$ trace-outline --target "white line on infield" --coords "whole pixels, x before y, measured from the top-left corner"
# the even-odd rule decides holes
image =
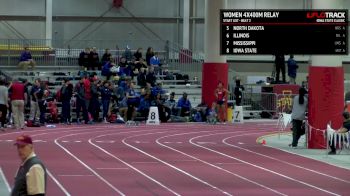
[[[1,167],[0,168],[0,174],[2,177],[7,188],[9,192],[11,192],[11,188],[5,176]]]
[[[71,135],[66,135],[55,139],[55,144],[65,151],[68,154],[75,159],[82,165],[90,171],[98,178],[101,180],[116,192],[120,195],[125,196],[125,194],[118,189],[109,182],[90,167],[84,162],[81,160],[66,148],[59,143],[58,140],[64,137],[74,136],[75,135],[80,135],[78,134],[69,134]]]
[[[59,175],[57,176],[64,177],[92,177],[95,175],[87,175],[73,174],[61,174],[63,175]]]
[[[102,170],[127,170],[130,168],[97,168],[95,169]]]
[[[233,175],[241,179],[254,184],[261,187],[271,191],[280,195],[286,196],[286,195],[274,189],[268,187],[264,185],[239,175],[233,172],[227,170],[216,165],[205,161],[194,156],[190,155],[186,153],[171,147],[160,143],[160,140],[166,138],[176,136],[185,135],[193,133],[194,132],[189,132],[191,133],[185,133],[170,135],[161,137],[156,140],[156,143],[162,146],[170,149],[174,151],[189,157],[215,168],[225,172]],[[199,133],[204,133],[211,132],[213,131],[202,131]],[[226,134],[231,132],[223,132],[225,133],[220,133],[222,134]],[[238,131],[235,133],[240,132],[244,132],[242,131]]]
[[[234,160],[244,163],[251,166],[262,170],[279,176],[292,181],[299,183],[318,190],[329,194],[338,196],[340,195],[332,192],[313,185],[297,179],[290,177],[272,170],[265,168],[249,162],[243,160],[226,154],[207,147],[197,144],[192,140],[196,139],[215,135],[219,135],[221,133],[217,133],[215,134],[211,134],[199,136],[192,138],[188,141],[192,144],[198,147],[205,149],[209,151]],[[247,134],[242,134],[242,136],[245,135]],[[256,133],[254,134],[258,134],[260,133]]]
[[[134,146],[126,142],[126,139],[127,139],[138,136],[142,136],[147,135],[154,134],[156,133],[152,133],[148,134],[143,134],[134,136],[123,139],[122,142],[126,145],[134,149],[139,152],[156,160],[181,173],[191,178],[216,190],[226,195],[230,195],[230,196],[232,195],[228,193],[204,180],[201,179],[171,164],[156,157]]]
[[[46,169],[47,173],[59,187],[64,193],[66,196],[72,196],[70,194],[63,186],[53,175],[48,169]]]

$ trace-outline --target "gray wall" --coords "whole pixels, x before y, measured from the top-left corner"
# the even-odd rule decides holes
[[[53,30],[53,38],[57,40],[82,39],[89,40],[156,40],[160,39],[175,42],[182,43],[182,20],[181,22],[183,0],[124,0],[124,7],[145,24],[142,25],[134,19],[131,16],[127,11],[122,8],[118,9],[114,8],[108,11],[112,4],[112,0],[53,0],[53,13],[54,17]],[[0,39],[9,38],[14,39],[18,38],[41,39],[45,38],[45,0],[0,0],[0,16],[14,16],[10,19],[6,19],[6,24],[0,20]],[[228,0],[228,9],[302,9],[306,7],[304,0]],[[203,51],[204,27],[205,0],[192,0],[193,7],[191,10],[191,37],[191,48],[195,51]],[[105,19],[98,19],[105,22],[93,22],[104,13],[106,17],[118,20],[112,21]],[[35,16],[32,21],[23,21],[27,19],[19,16]],[[350,8],[350,0],[344,0],[344,8]],[[146,29],[150,28],[156,35]],[[152,41],[150,41],[146,44],[152,45]],[[90,21],[88,17],[94,17]]]

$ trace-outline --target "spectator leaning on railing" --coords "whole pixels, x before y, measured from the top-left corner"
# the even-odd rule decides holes
[[[28,67],[29,65],[31,69],[34,69],[36,65],[36,63],[32,58],[32,56],[30,52],[28,47],[25,47],[23,52],[21,54],[20,61],[18,65],[19,67],[23,69],[27,69]]]
[[[343,112],[343,117],[344,119],[342,128],[339,129],[335,132],[338,133],[345,133],[349,132],[350,128],[350,116],[349,112]],[[335,155],[336,153],[336,149],[335,142],[333,141],[331,141],[329,142],[331,151],[327,154],[331,155]],[[338,136],[334,138],[334,140],[338,140],[339,139],[338,137],[340,136]],[[347,140],[348,143],[350,138],[345,138],[345,140]],[[344,142],[346,141],[342,141],[340,142]]]

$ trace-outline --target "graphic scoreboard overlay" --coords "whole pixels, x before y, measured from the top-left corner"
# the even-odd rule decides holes
[[[224,55],[281,54],[319,54],[344,55],[348,54],[348,10],[221,10],[220,14],[221,32],[221,54]]]

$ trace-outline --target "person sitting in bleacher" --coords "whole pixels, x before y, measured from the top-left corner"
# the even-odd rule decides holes
[[[88,70],[92,69],[90,70],[95,70],[97,68],[99,70],[101,70],[101,68],[99,60],[99,54],[97,52],[96,47],[93,47],[92,50],[89,55],[89,65],[90,65],[88,69]]]
[[[139,58],[141,59],[137,61],[135,60],[134,62],[135,68],[139,70],[139,72],[141,68],[147,68],[147,65],[145,60],[141,58]]]
[[[23,69],[27,69],[29,65],[31,69],[34,69],[36,65],[36,63],[33,59],[28,47],[24,47],[24,51],[21,54],[20,61],[18,65],[19,67]]]
[[[168,114],[175,116],[179,114],[177,106],[177,103],[175,99],[175,92],[172,92],[170,95],[169,99],[164,102],[165,109]]]
[[[190,114],[191,107],[191,103],[189,99],[186,97],[188,96],[186,92],[184,92],[182,97],[178,100],[178,104],[177,107],[181,108],[180,115],[180,116],[184,117],[185,116],[189,116]]]
[[[151,103],[151,95],[147,93],[143,93],[145,94],[141,94],[140,98],[140,102],[139,106],[137,110],[140,114],[140,115],[146,119],[148,115],[150,109]]]
[[[124,95],[120,102],[119,102],[118,106],[119,110],[119,114],[122,116],[124,121],[126,122],[127,120],[127,115],[128,107],[127,100],[128,100],[126,96]]]
[[[159,120],[162,122],[167,122],[170,118],[170,114],[166,115],[166,113],[164,103],[164,99],[163,101],[162,96],[160,92],[158,92],[155,97],[156,98],[152,101],[151,105],[157,107],[158,109],[159,116]]]
[[[342,128],[339,129],[335,132],[338,133],[348,133],[350,130],[350,116],[349,112],[343,112],[342,116],[343,116],[344,119]],[[327,154],[331,155],[335,155],[336,153],[336,148],[334,140],[332,143],[331,141],[329,142],[331,151]],[[346,138],[347,140],[348,143],[350,138]],[[338,140],[338,139],[336,136],[334,139]],[[345,141],[340,141],[343,142]]]
[[[137,85],[141,87],[141,88],[145,87],[147,82],[146,80],[147,72],[145,68],[141,68],[137,77]]]
[[[134,58],[135,62],[140,61],[142,58],[142,48],[138,48],[136,52],[135,52],[133,56],[134,56]]]
[[[217,122],[218,118],[217,109],[216,102],[213,102],[211,108],[208,109],[207,114],[207,121],[208,123],[212,123],[215,124]]]
[[[164,89],[162,87],[162,83],[156,83],[158,84],[151,89],[152,95],[154,97],[158,96],[156,95],[159,94],[161,95],[161,97],[166,93]]]
[[[154,72],[154,68],[152,66],[151,68],[150,66],[149,71],[146,76],[146,82],[151,84],[152,87],[155,86],[156,82],[156,77]]]
[[[79,65],[81,68],[82,69],[88,70],[89,66],[90,61],[89,63],[90,48],[86,47],[88,48],[84,48],[86,49],[80,53],[78,61]]]

